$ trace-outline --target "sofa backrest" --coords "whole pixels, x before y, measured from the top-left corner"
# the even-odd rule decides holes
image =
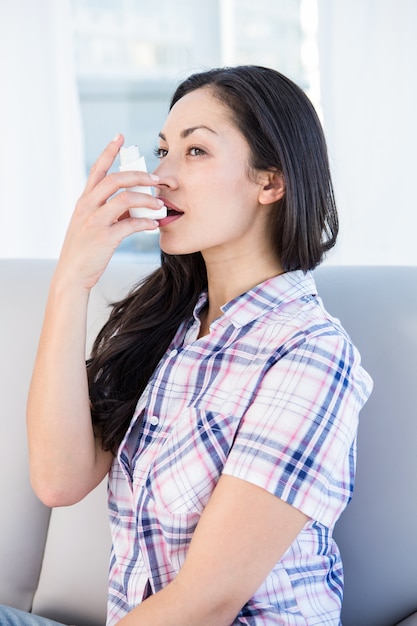
[[[329,312],[340,318],[360,350],[364,364],[374,379],[374,391],[361,416],[359,435],[357,481],[353,500],[337,525],[335,534],[341,549],[345,567],[345,599],[343,613],[343,626],[391,626],[417,609],[417,406],[415,390],[417,378],[417,268],[389,267],[338,267],[324,266],[315,273],[319,291]],[[0,329],[2,339],[0,357],[0,386],[2,401],[0,417],[0,474],[4,480],[0,519],[0,602],[36,611],[43,615],[80,626],[103,626],[105,617],[107,570],[110,542],[107,522],[105,482],[78,505],[50,511],[40,503],[31,491],[28,475],[25,424],[26,397],[49,283],[55,262],[36,260],[10,261],[0,260]],[[89,306],[88,341],[90,345],[108,313],[107,303],[122,296],[128,287],[150,271],[151,267],[119,262],[114,260],[92,293]]]
[[[29,261],[19,262],[1,260],[0,265],[0,294],[1,299],[0,314],[0,395],[1,399],[0,416],[0,473],[2,484],[0,520],[0,601],[25,609],[30,608],[40,572],[49,520],[50,511],[37,500],[30,487],[28,475],[25,417],[26,396],[38,340],[50,273],[50,264],[36,264],[36,269]]]
[[[318,290],[330,312],[340,318],[360,350],[363,362],[374,380],[373,393],[361,413],[358,440],[358,456],[355,492],[351,502],[335,528],[335,537],[341,550],[345,568],[345,593],[342,617],[344,626],[391,626],[417,610],[417,333],[417,267],[370,267],[322,267],[315,273]]]

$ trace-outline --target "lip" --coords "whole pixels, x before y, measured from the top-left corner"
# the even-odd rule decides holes
[[[166,217],[159,220],[157,220],[160,228],[165,226],[181,218],[184,212],[180,210],[177,206],[165,198],[161,196],[159,198],[163,200],[164,204],[168,210],[168,213]]]

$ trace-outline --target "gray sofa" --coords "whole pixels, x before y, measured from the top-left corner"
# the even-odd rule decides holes
[[[417,623],[417,267],[326,267],[316,271],[318,287],[329,311],[341,319],[361,351],[364,364],[374,378],[374,391],[361,416],[356,489],[353,500],[337,526],[335,534],[341,548],[345,566],[344,626],[392,626],[399,623],[409,626]],[[2,479],[0,522],[0,602],[36,612],[78,626],[103,626],[105,622],[107,565],[110,541],[106,513],[106,487],[104,483],[79,504],[66,508],[50,510],[40,503],[31,491],[28,474],[25,426],[25,403],[53,261],[31,260],[0,260],[0,318],[1,340],[0,364],[1,406],[0,429],[0,474]],[[151,267],[113,261],[91,296],[87,336],[91,342],[108,312],[106,301],[118,298]]]

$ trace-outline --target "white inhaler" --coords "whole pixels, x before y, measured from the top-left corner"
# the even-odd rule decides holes
[[[147,172],[146,162],[144,157],[140,155],[139,150],[137,145],[133,145],[126,147],[121,147],[119,152],[120,162],[119,171],[140,171]],[[128,211],[132,217],[156,219],[161,219],[167,216],[167,209],[164,205],[161,209],[152,209],[143,207],[132,208]],[[152,189],[148,186],[131,186],[130,190],[144,193],[152,195]]]

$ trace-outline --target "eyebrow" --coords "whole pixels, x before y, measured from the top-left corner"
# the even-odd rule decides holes
[[[190,135],[197,130],[202,129],[208,130],[210,132],[217,135],[217,133],[212,129],[205,125],[200,125],[188,128],[187,128],[181,131],[180,136],[180,137],[184,139],[188,137]],[[165,135],[161,132],[160,131],[159,136],[163,141],[167,141]]]

